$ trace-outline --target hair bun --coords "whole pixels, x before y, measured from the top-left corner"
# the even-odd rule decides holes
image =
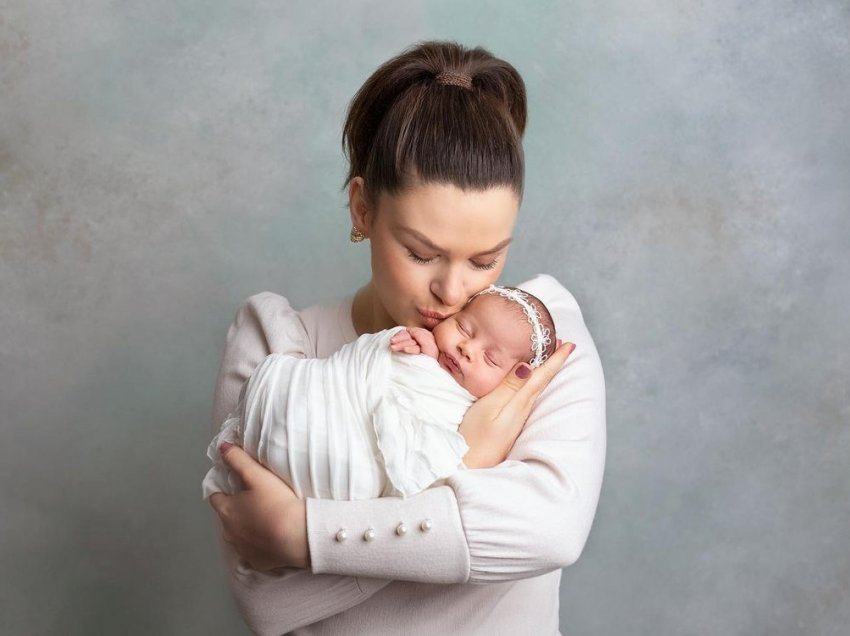
[[[367,198],[374,204],[380,193],[395,193],[415,183],[450,183],[464,190],[482,190],[496,186],[508,186],[522,199],[524,168],[522,139],[527,117],[526,91],[522,78],[513,66],[481,47],[469,48],[454,42],[425,41],[411,47],[384,63],[370,75],[351,101],[343,130],[342,147],[350,163],[345,186],[357,175],[364,179]]]

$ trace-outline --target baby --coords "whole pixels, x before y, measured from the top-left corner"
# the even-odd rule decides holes
[[[554,351],[554,326],[548,311],[538,298],[514,288],[492,286],[472,297],[463,310],[439,323],[432,332],[422,328],[409,328],[399,331],[390,340],[392,350],[412,354],[421,353],[431,357],[476,399],[482,397],[497,387],[517,362],[526,361],[535,368]],[[534,333],[535,321],[527,319],[527,311],[521,301],[529,307],[528,311],[537,311],[537,321],[540,325],[539,333]],[[535,340],[544,345],[539,361],[535,361]]]
[[[203,481],[204,498],[217,491],[236,492],[240,486],[221,460],[217,447],[226,441],[239,445],[293,488],[299,497],[363,499],[387,495],[409,496],[458,471],[470,447],[458,428],[469,405],[498,386],[518,361],[537,367],[555,351],[554,325],[547,309],[536,297],[517,289],[493,285],[472,297],[461,311],[439,323],[430,333],[427,329],[398,327],[375,334],[365,334],[325,359],[303,359],[281,354],[269,354],[242,387],[237,414],[229,416],[207,451],[214,464]]]

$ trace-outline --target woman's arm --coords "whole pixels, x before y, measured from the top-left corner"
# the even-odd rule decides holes
[[[244,618],[253,631],[260,634],[280,634],[323,619],[359,604],[391,581],[334,575],[316,576],[308,570],[292,571],[283,576],[241,568],[234,552],[228,545],[224,547],[230,587]],[[229,414],[236,412],[239,392],[245,380],[269,353],[276,352],[305,357],[312,348],[298,316],[283,296],[266,292],[250,297],[238,311],[228,331],[222,360],[216,384],[213,414],[213,426],[216,431]],[[283,482],[278,484],[285,489]]]
[[[551,277],[543,276],[521,286],[545,301],[554,317],[559,336],[576,344],[576,353],[548,387],[537,404],[508,461],[492,469],[461,471],[448,480],[449,486],[435,487],[406,499],[392,498],[350,502],[307,499],[306,504],[306,530],[313,573],[346,574],[437,583],[507,580],[537,575],[572,563],[582,550],[594,516],[602,478],[605,450],[604,382],[598,355],[573,297]],[[283,565],[301,562],[306,556],[281,553],[269,556]],[[543,365],[517,394],[543,377]],[[339,530],[345,529],[348,539],[337,541]],[[401,523],[409,529],[407,533],[396,531]],[[482,398],[470,412],[484,402]]]
[[[594,517],[601,485],[605,453],[605,390],[600,360],[574,298],[551,277],[543,276],[520,286],[541,298],[551,311],[559,337],[576,344],[576,351],[541,396],[507,460],[493,469],[460,471],[447,480],[448,486],[436,487],[406,499],[392,498],[351,502],[307,500],[307,530],[313,572],[352,574],[427,582],[449,583],[499,581],[535,576],[573,563],[582,551]],[[334,536],[342,527],[356,540],[336,541]],[[361,538],[367,529],[373,528],[374,540],[364,542]],[[394,530],[403,522],[410,530],[400,537]],[[424,520],[430,520],[430,531],[421,529]]]
[[[565,368],[558,374],[536,404],[527,424],[505,462],[490,470],[461,471],[447,480],[457,497],[470,554],[470,582],[500,581],[534,576],[575,563],[582,552],[594,518],[602,481],[606,451],[604,382],[597,352],[589,336],[583,337],[573,330],[560,332],[578,345]]]

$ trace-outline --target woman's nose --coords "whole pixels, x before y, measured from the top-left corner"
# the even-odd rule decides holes
[[[447,271],[444,276],[434,281],[431,288],[433,293],[438,297],[444,306],[453,308],[459,306],[467,297],[461,274],[453,271]]]

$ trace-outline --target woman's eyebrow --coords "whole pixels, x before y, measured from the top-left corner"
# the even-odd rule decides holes
[[[426,236],[414,229],[403,226],[398,226],[400,230],[408,234],[432,250],[443,252],[444,250],[429,240]],[[512,236],[502,241],[492,248],[477,253],[471,256],[476,257],[489,255],[500,251],[503,249],[512,241]]]
[[[512,236],[502,241],[492,248],[475,254],[472,256],[475,257],[486,256],[500,251],[509,245],[512,240]]]

